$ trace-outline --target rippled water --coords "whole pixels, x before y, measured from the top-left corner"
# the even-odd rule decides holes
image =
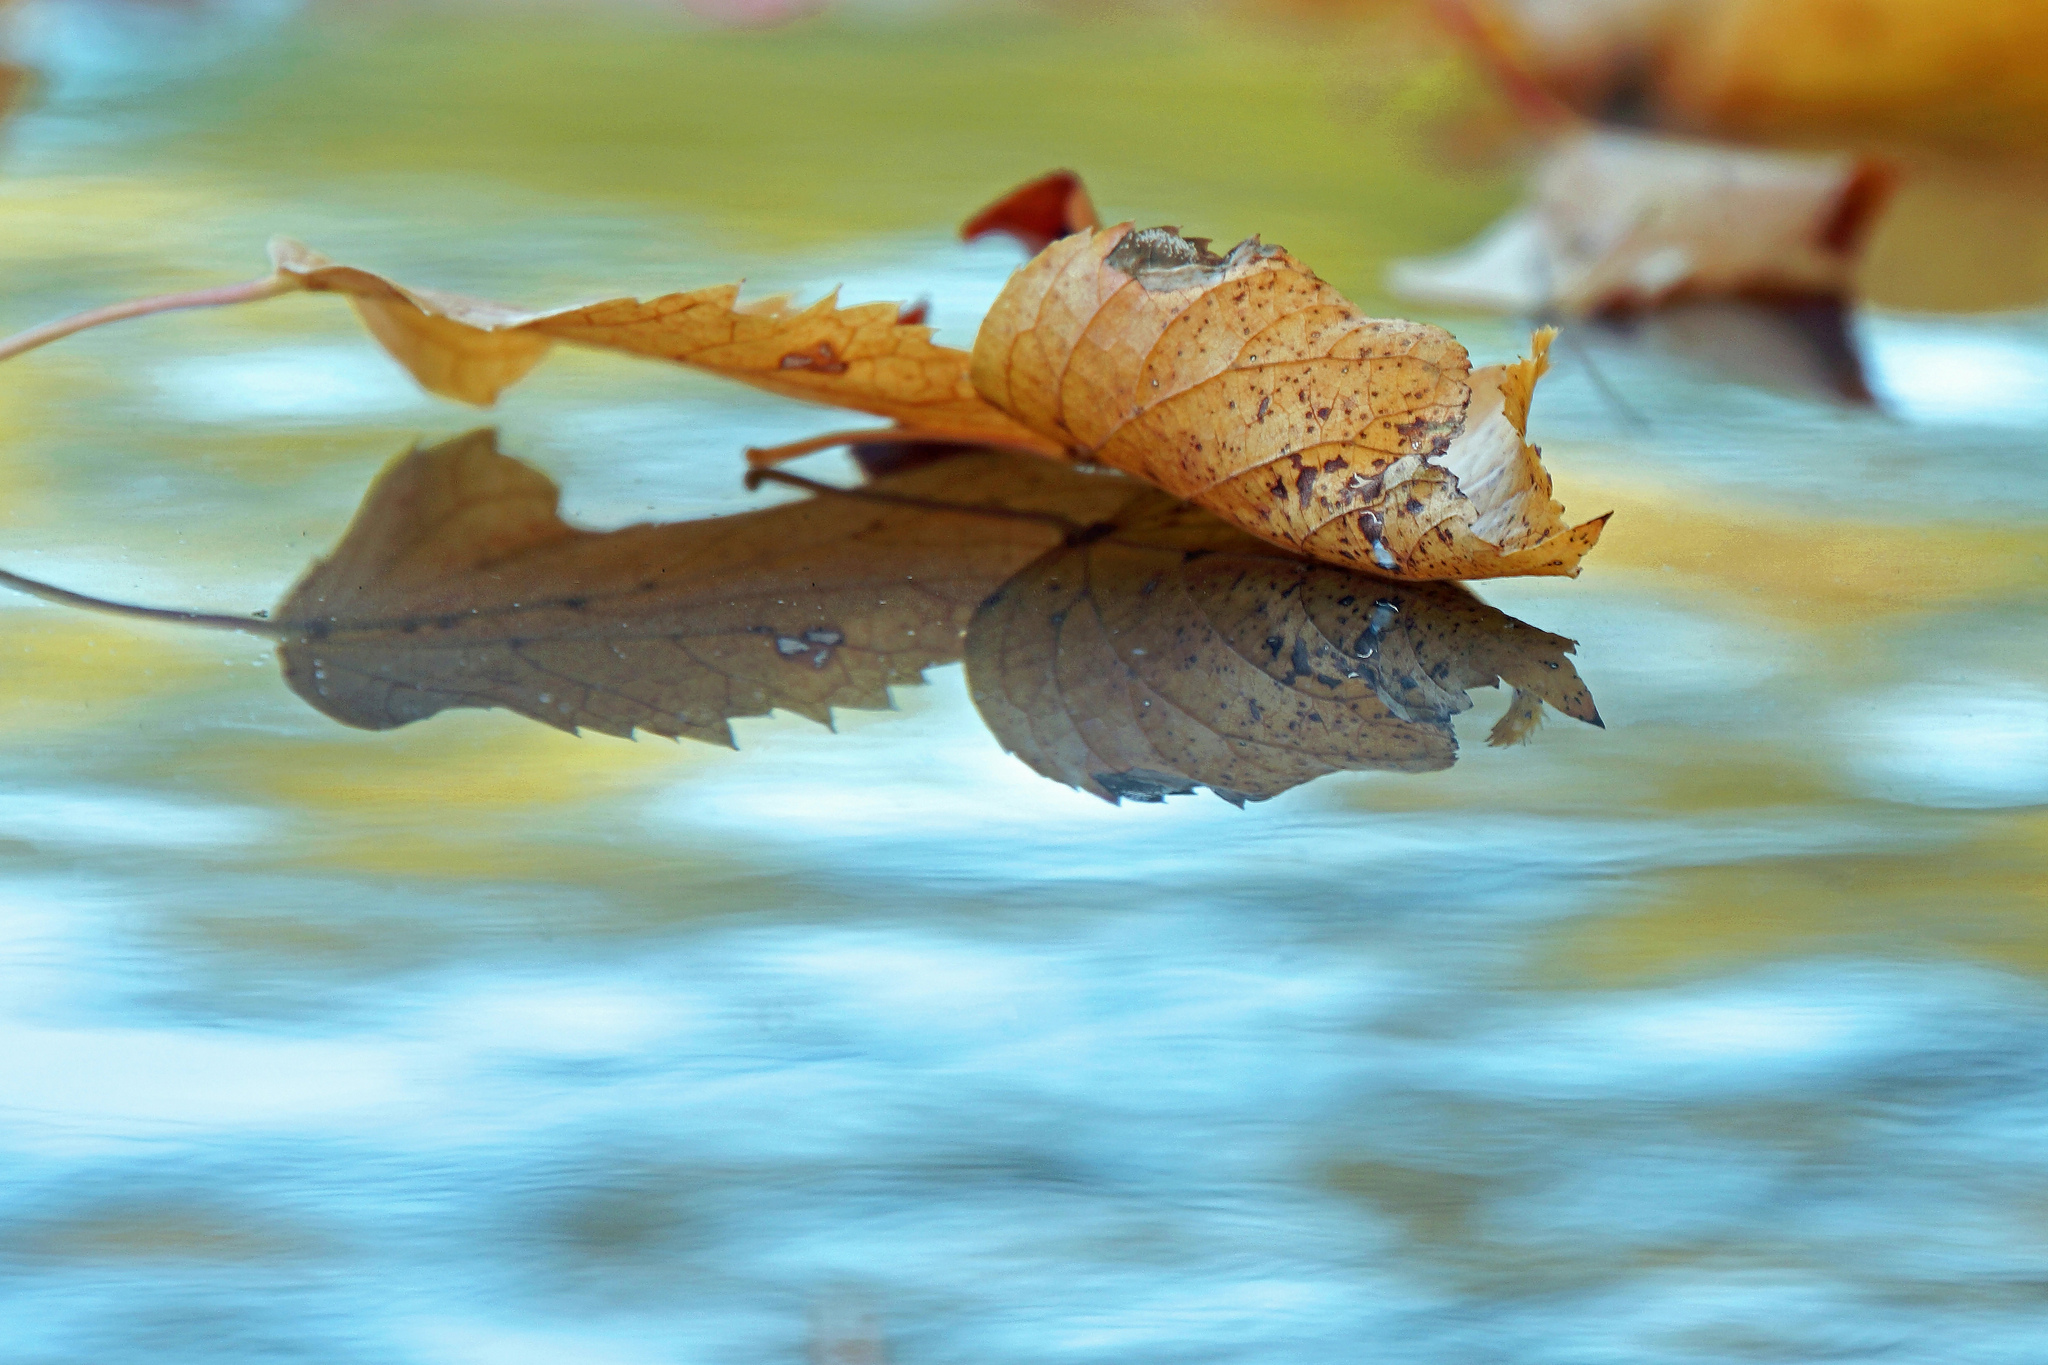
[[[2048,1328],[2048,818],[2048,484],[2041,429],[2048,318],[1868,310],[1850,324],[1876,407],[1850,405],[1807,382],[1817,363],[1757,319],[1690,316],[1636,332],[1580,330],[1539,395],[1533,427],[1574,513],[1618,512],[1581,580],[1482,584],[1480,598],[1535,630],[1568,638],[1605,730],[1554,714],[1526,747],[1488,746],[1506,691],[1413,707],[1372,733],[1457,737],[1456,763],[1430,772],[1337,771],[1240,808],[1207,792],[1116,805],[1034,773],[951,640],[890,709],[740,716],[735,747],[564,734],[506,711],[453,710],[382,733],[342,727],[286,688],[269,642],[0,600],[0,1148],[0,1356],[10,1361],[874,1361],[2032,1361]],[[950,221],[1008,182],[1072,161],[1109,209],[1283,240],[1363,298],[1388,253],[1451,244],[1507,200],[1509,182],[1466,169],[1406,185],[1400,119],[1361,107],[1343,48],[1279,27],[1158,33],[1123,21],[894,13],[758,35],[693,33],[655,15],[248,5],[151,11],[166,33],[122,46],[95,39],[90,5],[51,5],[38,39],[45,99],[9,127],[0,246],[11,260],[4,328],[132,294],[251,276],[273,230],[428,283],[534,303],[735,278],[856,299],[931,296],[942,339],[963,343],[1017,255],[949,241]],[[396,454],[470,431],[476,415],[418,395],[328,298],[80,335],[0,371],[6,568],[119,599],[234,613],[275,606]],[[502,402],[497,449],[556,480],[575,524],[694,523],[795,505],[799,489],[742,487],[739,450],[828,428],[835,417],[647,363],[565,352]],[[1209,148],[1134,144],[1141,119],[1200,100],[1219,126]],[[1515,325],[1456,318],[1481,361],[1515,352]],[[1375,717],[1406,693],[1368,668],[1345,704]],[[852,487],[854,463],[826,455],[800,471]]]

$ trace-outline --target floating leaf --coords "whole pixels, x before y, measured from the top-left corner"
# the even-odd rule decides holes
[[[928,331],[884,303],[839,309],[831,298],[798,310],[777,299],[740,307],[734,285],[643,301],[616,300],[537,313],[397,283],[278,238],[272,274],[245,283],[109,306],[0,341],[0,360],[99,323],[171,309],[252,301],[299,289],[351,298],[370,330],[426,387],[456,398],[489,403],[560,340],[668,359],[786,395],[871,412],[897,425],[812,438],[749,456],[763,466],[827,445],[868,442],[995,446],[1100,462],[1133,474],[1290,550],[1415,581],[1575,572],[1602,522],[1566,527],[1533,451],[1516,439],[1503,453],[1480,441],[1460,455],[1452,442],[1467,425],[1469,359],[1449,333],[1425,324],[1367,318],[1283,250],[1248,239],[1224,257],[1166,227],[1135,232],[1127,226],[1075,234],[1045,249],[1010,280],[982,327],[973,356],[931,344]]]
[[[1041,435],[1196,503],[1276,544],[1320,559],[1411,580],[1576,574],[1579,559],[1598,538],[1602,519],[1567,528],[1533,451],[1520,441],[1537,366],[1517,381],[1512,450],[1493,438],[1454,441],[1489,414],[1466,411],[1472,395],[1467,354],[1449,333],[1430,325],[1368,318],[1283,250],[1249,239],[1222,256],[1171,229],[1122,226],[1063,239],[1013,276],[982,326],[974,354],[973,382],[988,400]]]
[[[1529,315],[1557,310],[1573,314],[1628,312],[1678,299],[1729,295],[1846,298],[1860,254],[1892,189],[1891,172],[1870,158],[1790,154],[1604,132],[1572,136],[1550,151],[1535,173],[1530,200],[1463,250],[1444,257],[1397,262],[1389,272],[1389,287],[1406,298]]]
[[[724,285],[642,301],[622,299],[537,312],[433,290],[402,286],[376,273],[336,263],[288,237],[271,242],[272,272],[247,282],[109,305],[28,330],[0,342],[0,361],[103,323],[168,311],[252,302],[302,290],[348,296],[374,337],[429,391],[485,406],[536,366],[554,342],[569,342],[680,363],[787,396],[870,413],[898,422],[898,428],[842,433],[784,450],[781,455],[867,437],[984,444],[1058,455],[1061,449],[991,407],[971,386],[968,353],[933,344],[919,304],[902,311],[886,302],[840,308],[832,296],[798,309],[779,297],[740,305],[737,285]]]
[[[737,285],[724,285],[642,301],[621,299],[543,312],[528,312],[436,291],[406,288],[368,271],[335,264],[300,244],[282,237],[271,245],[276,270],[308,290],[348,295],[379,342],[429,390],[472,403],[488,404],[542,358],[552,342],[565,341],[676,362],[795,398],[873,413],[935,437],[1046,449],[1047,445],[981,401],[967,377],[967,354],[931,343],[929,327],[902,321],[896,305],[879,303],[840,308],[830,296],[804,309],[778,298],[740,306]]]

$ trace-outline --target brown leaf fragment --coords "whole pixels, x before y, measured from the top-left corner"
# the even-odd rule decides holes
[[[1402,585],[1290,556],[1163,495],[1149,491],[1125,509],[1109,532],[1052,549],[986,601],[967,631],[967,667],[975,703],[1002,744],[1041,774],[1111,800],[1157,800],[1205,786],[1234,803],[1265,799],[1323,774],[1341,770],[1434,771],[1453,765],[1457,749],[1450,718],[1471,706],[1468,688],[1508,681],[1539,711],[1544,702],[1597,725],[1597,711],[1567,657],[1573,643],[1518,623],[1452,584]]]
[[[1098,216],[1078,174],[1060,169],[1020,186],[975,214],[959,229],[962,240],[970,242],[998,233],[1012,237],[1034,255],[1056,240],[1099,226]]]
[[[1528,574],[1572,574],[1599,534],[1599,522],[1566,528],[1534,451],[1520,441],[1537,367],[1516,380],[1520,417],[1452,459],[1472,395],[1468,356],[1451,334],[1431,325],[1369,318],[1283,250],[1249,238],[1222,256],[1174,229],[1122,226],[1056,241],[1012,278],[984,321],[974,352],[973,383],[992,404],[1075,453],[1136,475],[1276,544],[1323,560],[1403,579],[1456,579]],[[1466,476],[1490,480],[1482,503],[1460,490]]]
[[[878,303],[841,308],[832,296],[800,309],[779,298],[740,305],[737,285],[723,285],[641,301],[626,298],[536,313],[437,291],[404,287],[371,272],[333,263],[299,243],[280,237],[270,247],[277,271],[308,290],[349,296],[372,334],[426,389],[483,406],[530,370],[556,341],[636,354],[701,369],[785,396],[867,412],[937,436],[1055,453],[1054,448],[986,404],[971,387],[967,353],[933,344],[922,322],[905,321],[894,304]]]
[[[1419,301],[1527,314],[1557,311],[1575,315],[1624,313],[1700,297],[1848,297],[1859,258],[1894,188],[1893,172],[1871,158],[1784,153],[1602,131],[1573,135],[1555,146],[1535,170],[1529,200],[1467,247],[1446,256],[1395,262],[1387,277],[1394,293]]]
[[[387,729],[454,707],[503,707],[559,728],[686,737],[730,745],[729,719],[782,708],[828,723],[832,708],[886,709],[889,685],[920,681],[923,668],[959,658],[961,633],[977,604],[1018,567],[1061,538],[1057,522],[1000,513],[1046,501],[1045,479],[1076,477],[1044,460],[975,456],[949,467],[942,490],[970,504],[959,512],[918,499],[933,472],[914,469],[881,485],[908,503],[825,496],[728,517],[595,533],[571,528],[556,515],[556,487],[540,473],[498,452],[488,429],[401,457],[379,477],[335,552],[307,574],[275,611],[286,681],[313,706],[348,725]]]

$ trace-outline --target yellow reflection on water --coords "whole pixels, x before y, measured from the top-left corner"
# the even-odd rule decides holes
[[[1981,961],[2040,977],[2048,969],[2048,814],[2019,812],[1978,820],[1974,832],[1957,843],[1933,849],[1773,859],[1666,871],[1631,892],[1617,913],[1576,921],[1549,935],[1536,970],[1538,979],[1557,986],[1628,988],[1815,954],[1867,954],[1904,959],[1944,956]]]

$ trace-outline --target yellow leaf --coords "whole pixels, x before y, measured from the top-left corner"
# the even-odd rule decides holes
[[[1679,32],[1658,92],[1670,119],[1684,126],[1756,133],[1852,127],[2035,146],[2048,126],[2048,9],[2035,0],[1974,0],[1968,5],[1922,0],[1718,0]]]
[[[278,237],[269,246],[276,272],[308,291],[335,293],[348,298],[375,339],[430,392],[478,405],[491,405],[503,389],[523,378],[548,352],[550,339],[525,327],[542,316],[442,292],[406,289],[368,271],[336,264],[291,238]]]
[[[840,309],[830,297],[800,310],[775,299],[759,305],[739,306],[737,285],[723,285],[641,301],[620,299],[535,313],[446,293],[403,287],[371,272],[335,264],[299,243],[281,237],[271,244],[275,268],[307,290],[348,295],[379,342],[431,392],[484,405],[533,367],[556,340],[685,364],[787,396],[872,413],[934,436],[1051,451],[1045,443],[981,401],[969,381],[967,353],[931,343],[929,327],[900,322],[896,306],[882,302]]]

